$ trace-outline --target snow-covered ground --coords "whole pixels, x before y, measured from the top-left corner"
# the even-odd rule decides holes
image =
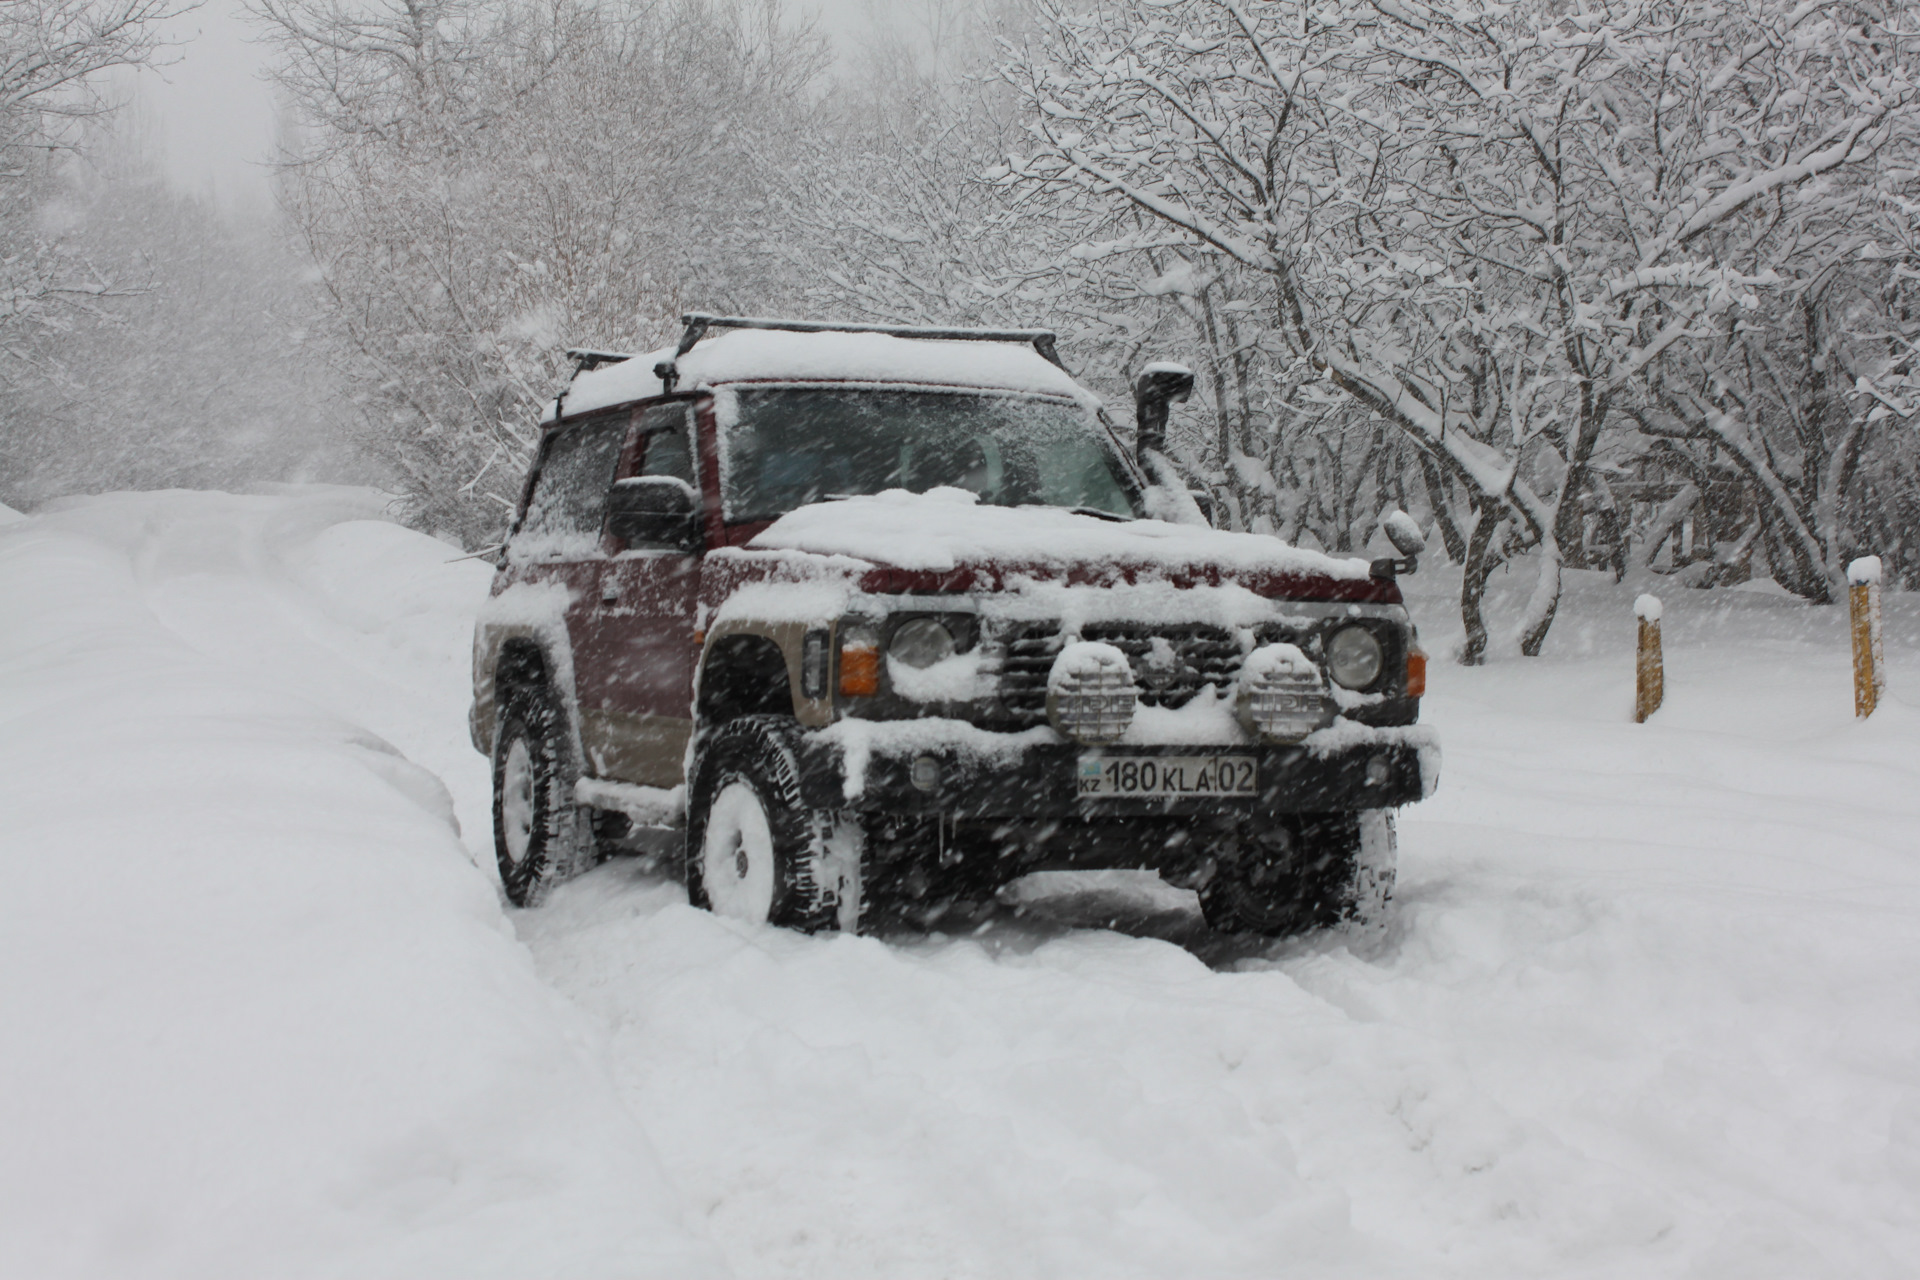
[[[725,1274],[720,1254],[689,1226],[637,1119],[624,1107],[593,1023],[545,987],[449,822],[454,807],[433,768],[460,787],[463,822],[477,822],[472,761],[458,754],[463,625],[488,579],[445,547],[379,520],[380,504],[364,493],[328,491],[266,498],[167,492],[62,503],[45,516],[0,525],[0,863],[7,887],[0,950],[0,1274],[8,1277],[659,1276]]]
[[[1920,608],[1889,598],[1890,699],[1869,723],[1852,721],[1843,615],[1758,590],[1665,593],[1668,706],[1646,726],[1630,723],[1632,600],[1638,589],[1576,576],[1544,659],[1465,670],[1436,660],[1426,712],[1447,748],[1440,795],[1402,816],[1402,893],[1386,933],[1258,948],[1206,935],[1180,894],[1084,894],[956,938],[811,938],[729,924],[688,908],[674,884],[634,861],[606,864],[534,912],[502,912],[490,866],[485,765],[464,741],[469,625],[489,569],[381,520],[379,500],[357,491],[304,489],[250,497],[166,492],[75,501],[0,528],[0,860],[8,886],[0,981],[0,1275],[1095,1277],[1893,1277],[1913,1274],[1920,1246]],[[1412,579],[1430,649],[1448,643],[1447,574]],[[1119,915],[1125,933],[1073,925]]]

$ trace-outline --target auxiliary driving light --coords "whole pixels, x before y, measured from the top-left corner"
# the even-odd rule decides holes
[[[1101,745],[1119,740],[1131,724],[1139,692],[1125,654],[1114,646],[1095,642],[1074,642],[1064,647],[1050,670],[1046,704],[1049,721],[1060,734],[1085,745]]]
[[[1333,721],[1333,710],[1319,666],[1294,644],[1274,643],[1255,650],[1243,663],[1236,698],[1235,714],[1248,733],[1273,742],[1294,743]]]

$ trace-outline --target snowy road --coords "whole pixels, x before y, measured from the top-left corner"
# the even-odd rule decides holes
[[[10,1086],[0,1103],[0,1275],[1096,1277],[1905,1277],[1920,1258],[1920,807],[1920,612],[1897,598],[1888,623],[1894,699],[1866,726],[1851,721],[1842,615],[1758,592],[1667,594],[1669,706],[1648,726],[1630,724],[1630,588],[1577,582],[1543,660],[1468,671],[1437,662],[1426,712],[1447,746],[1441,794],[1403,817],[1402,895],[1387,935],[1253,950],[1211,937],[1179,911],[1136,912],[1134,936],[1007,914],[966,939],[811,938],[734,926],[690,909],[674,885],[630,861],[603,866],[536,912],[501,914],[487,865],[485,765],[464,741],[468,623],[489,571],[389,524],[355,491],[305,490],[258,498],[166,493],[85,500],[0,528],[0,857],[9,887],[0,1016]],[[1443,578],[1422,574],[1416,610],[1433,648],[1448,631]]]

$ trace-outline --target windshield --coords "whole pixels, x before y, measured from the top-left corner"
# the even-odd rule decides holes
[[[732,412],[724,407],[723,479],[727,520],[768,520],[817,500],[903,488],[916,493],[944,485],[976,492],[982,503],[1003,506],[1039,505],[1089,509],[1123,517],[1140,514],[1121,461],[1082,408],[1072,402],[1028,396],[918,390],[787,388],[736,388]]]

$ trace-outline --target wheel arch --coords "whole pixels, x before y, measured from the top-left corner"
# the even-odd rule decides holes
[[[472,743],[481,754],[492,756],[505,699],[518,689],[541,687],[549,688],[567,713],[569,722],[575,721],[572,660],[563,628],[484,625],[476,632],[473,695],[469,718]],[[577,748],[578,723],[569,725]]]
[[[808,632],[831,632],[830,622],[770,621],[736,617],[714,623],[704,638],[695,694],[696,732],[751,714],[784,715],[806,728],[825,728],[834,721],[831,696],[805,697],[801,677],[802,652]]]
[[[797,663],[775,636],[751,627],[718,629],[709,636],[702,657],[695,702],[697,723],[702,730],[711,730],[749,715],[773,715],[798,719],[800,711],[794,696]]]
[[[550,685],[552,665],[543,647],[531,637],[515,636],[503,640],[495,666],[494,686],[497,700],[501,700],[515,690],[523,687]]]

